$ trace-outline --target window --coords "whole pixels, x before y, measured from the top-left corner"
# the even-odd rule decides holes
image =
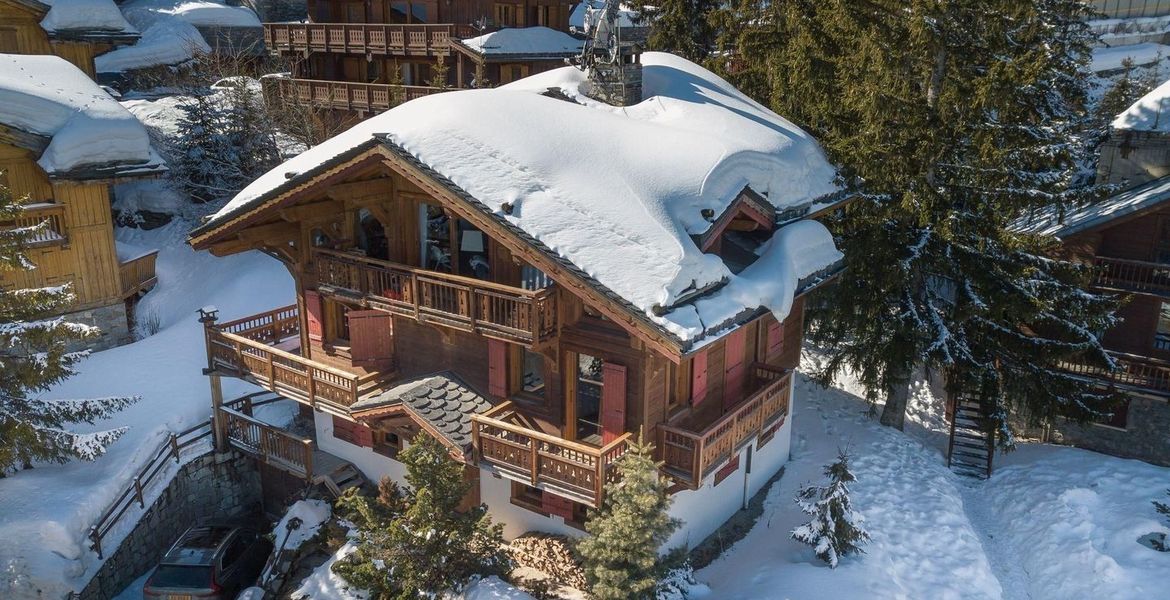
[[[575,390],[576,440],[586,440],[594,436],[600,435],[600,413],[603,385],[602,373],[603,361],[599,358],[585,354],[577,354],[577,360]]]
[[[246,540],[241,536],[237,536],[226,548],[221,560],[221,565],[223,569],[230,569],[242,558],[248,545]]]
[[[494,5],[494,18],[496,26],[505,27],[511,27],[516,25],[516,13],[514,5],[510,4],[497,4]]]
[[[526,264],[521,267],[521,287],[527,290],[534,291],[543,289],[549,287],[553,282],[549,276],[535,267]]]
[[[538,512],[543,512],[542,508],[543,494],[542,490],[532,486],[519,483],[513,481],[512,486],[511,497],[512,503]]]
[[[1155,349],[1159,350],[1170,351],[1170,303],[1163,302],[1160,307],[1159,317],[1158,321],[1153,345]]]
[[[525,348],[521,348],[521,374],[520,389],[524,392],[536,394],[543,394],[545,387],[545,368],[544,357],[538,353],[532,352]]]
[[[333,239],[321,228],[312,229],[312,231],[310,235],[312,247],[318,247],[331,248],[333,245]]]
[[[532,19],[532,23],[538,26],[555,27],[554,21],[556,14],[555,7],[546,5],[539,5],[532,8],[533,15]]]
[[[362,23],[366,21],[365,14],[365,8],[364,3],[356,2],[346,4],[346,15],[348,23]]]
[[[1127,397],[1125,400],[1113,408],[1111,414],[1100,418],[1095,421],[1097,424],[1123,430],[1127,428],[1128,422],[1128,412],[1130,405],[1130,401]]]
[[[380,429],[373,432],[373,450],[378,453],[394,459],[402,448],[401,437],[396,433]]]
[[[422,261],[422,267],[430,270],[449,273],[453,272],[451,243],[450,220],[441,207],[424,203],[420,208],[420,222],[422,245],[421,251]]]
[[[355,226],[355,237],[358,247],[364,251],[367,256],[378,259],[388,260],[388,244],[383,225],[369,210],[363,208],[358,211]]]
[[[487,239],[484,234],[468,222],[459,218],[457,222],[459,241],[459,274],[485,280],[490,278],[491,271],[488,256]]]

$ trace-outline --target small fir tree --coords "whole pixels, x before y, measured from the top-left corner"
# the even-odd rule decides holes
[[[832,569],[838,566],[840,558],[851,554],[864,552],[860,546],[870,539],[868,534],[861,526],[863,517],[852,509],[849,494],[848,484],[856,480],[848,466],[849,457],[846,451],[841,451],[836,462],[826,466],[824,473],[830,479],[827,486],[807,486],[801,489],[795,499],[802,511],[812,517],[811,521],[795,528],[791,533],[791,538],[808,545],[813,546],[817,557],[825,561]]]
[[[236,79],[236,85],[223,93],[226,101],[226,129],[227,143],[232,147],[235,160],[233,187],[242,188],[280,163],[281,159],[275,134],[276,128],[259,90],[253,80],[241,77]]]
[[[99,333],[96,328],[47,316],[67,309],[74,300],[68,286],[0,290],[0,478],[17,468],[30,466],[35,461],[63,463],[71,459],[94,460],[126,431],[125,427],[80,434],[67,428],[78,423],[92,424],[107,418],[137,400],[134,396],[67,400],[46,400],[38,396],[73,374],[73,367],[88,353],[67,351],[67,344],[92,338]],[[21,251],[25,243],[44,232],[47,222],[34,227],[0,229],[0,271],[32,270],[36,268]],[[0,183],[0,222],[11,222],[21,215],[21,208],[7,187]]]
[[[460,505],[471,484],[463,478],[463,465],[452,459],[443,446],[429,435],[419,434],[408,449],[398,455],[406,467],[409,488],[403,497],[394,485],[384,481],[377,500],[343,497],[338,504],[340,513],[353,519],[360,532],[360,547],[348,560],[335,563],[334,570],[351,584],[371,592],[373,598],[403,600],[428,597],[459,590],[475,575],[502,574],[508,570],[509,562],[503,550],[502,526],[492,524],[483,504],[461,511]]]
[[[605,484],[605,495],[601,508],[591,514],[585,526],[589,536],[581,540],[578,546],[593,596],[599,600],[654,599],[665,568],[659,557],[659,549],[681,523],[667,514],[670,504],[666,481],[652,457],[652,445],[643,442],[640,437],[617,462],[618,481]]]
[[[196,93],[180,104],[181,116],[177,124],[177,130],[171,145],[171,176],[191,199],[202,204],[232,195],[239,188],[235,188],[234,168],[226,168],[239,163],[226,133],[229,118],[225,110],[206,93]]]
[[[1170,552],[1170,537],[1163,533],[1161,534],[1156,534],[1153,541],[1154,548],[1162,552]],[[1170,526],[1170,503],[1165,503],[1153,501],[1156,512],[1165,517],[1167,521],[1167,525]],[[1170,489],[1165,493],[1170,497]]]
[[[431,70],[431,77],[429,83],[430,87],[440,88],[440,89],[449,87],[448,83],[449,69],[445,61],[445,57],[440,55],[437,59]]]

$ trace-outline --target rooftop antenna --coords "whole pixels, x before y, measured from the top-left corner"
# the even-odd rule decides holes
[[[583,0],[587,3],[583,26],[586,37],[581,54],[573,60],[574,65],[587,73],[588,80],[583,90],[587,96],[614,106],[630,106],[641,101],[642,91],[641,46],[632,40],[623,40],[620,19],[620,0],[602,0],[599,8],[596,0]]]

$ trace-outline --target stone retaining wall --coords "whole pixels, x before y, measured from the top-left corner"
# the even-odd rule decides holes
[[[1092,424],[1082,426],[1067,421],[1052,426],[1049,436],[1051,442],[1084,448],[1120,457],[1137,459],[1164,466],[1170,466],[1170,400],[1131,396],[1125,429]]]
[[[92,351],[99,351],[122,345],[132,341],[130,326],[125,303],[120,301],[114,304],[75,312],[63,315],[67,321],[98,327],[101,331],[100,337],[85,342],[71,345],[68,350],[88,349]]]
[[[108,558],[87,586],[75,597],[81,600],[107,600],[117,595],[128,585],[154,566],[174,541],[189,527],[202,519],[236,519],[260,514],[261,487],[259,475],[253,460],[237,453],[213,453],[198,458],[183,466],[163,492],[147,510],[141,519],[117,549],[107,548]]]

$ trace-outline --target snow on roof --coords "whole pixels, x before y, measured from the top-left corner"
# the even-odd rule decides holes
[[[1126,59],[1130,59],[1135,66],[1142,66],[1151,65],[1162,60],[1170,59],[1170,46],[1153,42],[1122,46],[1094,48],[1092,56],[1091,69],[1097,73],[1122,70]]]
[[[782,317],[787,314],[799,281],[834,264],[841,257],[825,227],[812,221],[784,227],[761,251],[761,259],[736,276],[716,256],[702,253],[690,236],[705,232],[716,218],[748,185],[779,209],[804,206],[837,192],[836,171],[815,141],[802,130],[753,101],[710,72],[682,58],[662,53],[643,54],[644,102],[620,109],[585,97],[580,90],[586,76],[572,66],[545,72],[496,89],[458,91],[419,98],[372,118],[282,164],[249,185],[201,228],[205,232],[259,201],[300,183],[298,176],[372,144],[371,136],[385,133],[385,140],[439,173],[507,223],[517,227],[621,297],[683,341],[694,341],[746,311],[766,307]],[[655,306],[670,307],[694,292],[722,285],[717,291],[656,317]],[[552,87],[571,101],[544,95]]]
[[[146,129],[138,120],[76,67],[59,57],[42,55],[20,55],[0,54],[0,124],[51,139],[37,162],[49,175],[65,175],[78,169],[118,167],[122,173],[133,170],[159,170],[162,166],[161,159],[153,152]]]
[[[43,29],[50,33],[83,32],[104,32],[120,34],[134,34],[138,31],[124,18],[118,6],[111,0],[41,0],[44,4],[52,6],[40,23]]]
[[[460,43],[474,51],[488,56],[497,55],[572,55],[580,53],[584,41],[548,27],[539,27],[507,28],[476,37],[463,40]]]
[[[1164,132],[1170,131],[1170,114],[1165,114],[1170,108],[1170,81],[1167,81],[1140,99],[1126,110],[1115,118],[1111,125],[1115,129]]]
[[[1063,216],[1054,208],[1038,214],[1020,218],[1012,227],[1017,231],[1040,235],[1049,235],[1062,238],[1138,212],[1170,200],[1170,176],[1149,182],[1094,203],[1067,212]]]
[[[262,24],[254,11],[246,6],[229,6],[224,3],[211,0],[131,0],[123,4],[123,12],[147,11],[174,16],[196,27],[244,27],[261,28]]]
[[[118,48],[95,58],[95,70],[100,73],[115,73],[158,66],[182,64],[200,54],[208,53],[212,50],[197,27],[230,27],[261,28],[262,24],[251,9],[244,7],[234,7],[207,0],[131,0],[123,5],[123,12],[132,23],[142,31],[141,39],[133,45]]]

